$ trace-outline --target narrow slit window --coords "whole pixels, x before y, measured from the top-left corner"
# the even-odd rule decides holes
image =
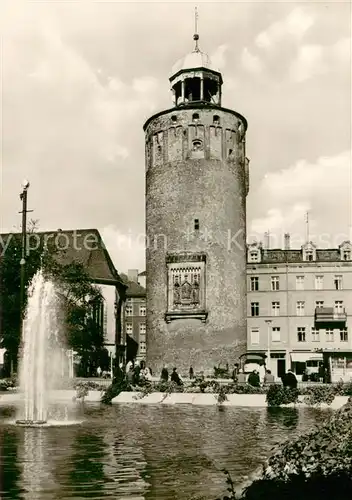
[[[194,222],[194,230],[198,231],[199,229],[199,219],[195,219]]]

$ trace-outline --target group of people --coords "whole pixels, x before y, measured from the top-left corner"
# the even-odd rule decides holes
[[[183,381],[181,379],[177,371],[177,367],[174,367],[170,377],[170,381],[178,385],[183,385]],[[162,369],[161,374],[160,381],[163,382],[168,382],[169,380],[169,373],[166,365],[164,365]],[[191,374],[191,369],[192,371],[192,377],[189,378],[193,378],[193,369],[191,366],[190,371],[190,376]]]
[[[126,366],[126,377],[128,382],[133,385],[137,385],[142,384],[152,379],[152,373],[151,369],[147,367],[144,361],[138,362],[137,360],[135,364],[131,361],[129,361]]]
[[[249,375],[248,380],[248,384],[254,387],[259,387],[263,385],[274,383],[275,380],[274,377],[269,369],[265,369],[265,368],[262,364],[259,369],[260,370],[253,370]],[[238,379],[237,383],[241,383],[245,382],[245,375],[242,371],[242,373],[239,373]],[[244,377],[243,381],[241,380],[241,376]]]
[[[232,372],[232,378],[235,383],[242,384],[248,384],[254,387],[270,384],[275,382],[274,377],[269,369],[266,369],[264,365],[260,365],[258,369],[255,369],[249,374],[248,379],[242,368],[241,370],[238,364],[236,363]],[[151,369],[147,367],[145,361],[135,362],[129,361],[126,366],[126,377],[128,382],[133,385],[139,385],[152,380],[152,373]],[[163,382],[172,382],[180,386],[184,384],[177,370],[174,366],[170,376],[167,366],[164,365],[161,372],[160,381]],[[288,370],[281,378],[284,387],[291,388],[297,388],[297,379],[292,370]],[[189,379],[194,379],[194,371],[192,365],[189,370]],[[98,377],[104,376],[105,374],[99,366],[97,370]]]
[[[269,369],[266,369],[264,365],[260,365],[259,369],[255,369],[249,374],[248,379],[246,375],[242,369],[238,369],[238,365],[235,366],[232,377],[235,383],[242,384],[247,383],[253,387],[259,387],[263,385],[271,384],[275,382],[274,376]],[[291,388],[297,388],[297,379],[295,375],[291,369],[290,369],[281,377],[282,383],[284,387]]]

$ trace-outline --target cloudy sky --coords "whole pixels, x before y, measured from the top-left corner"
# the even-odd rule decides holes
[[[143,122],[155,112],[171,106],[168,79],[173,63],[193,48],[194,2],[92,2],[88,0],[46,2],[2,0],[0,8],[0,28],[2,35],[1,66],[2,142],[1,161],[1,228],[6,231],[20,226],[20,201],[18,195],[23,177],[31,181],[29,205],[42,230],[85,228],[99,228],[118,271],[134,268],[144,269],[144,253],[141,236],[144,232],[144,147]],[[298,246],[305,235],[305,211],[310,210],[310,231],[313,239],[332,247],[349,236],[352,213],[351,197],[351,7],[349,2],[238,2],[216,3],[199,1],[200,49],[208,52],[224,77],[223,105],[238,111],[248,119],[247,154],[251,161],[250,193],[248,199],[248,237],[261,239],[265,231],[270,230],[273,246],[280,246],[283,232],[291,232]]]

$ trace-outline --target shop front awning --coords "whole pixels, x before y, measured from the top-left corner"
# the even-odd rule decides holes
[[[291,361],[293,362],[297,362],[304,363],[308,361],[315,360],[323,360],[323,356],[322,353],[302,352],[295,352],[291,353]]]

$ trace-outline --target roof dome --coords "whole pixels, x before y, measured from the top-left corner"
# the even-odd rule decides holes
[[[202,67],[215,70],[215,68],[212,68],[212,64],[208,54],[202,52],[198,49],[188,54],[176,62],[172,68],[172,73],[173,75],[182,70],[184,70]]]

